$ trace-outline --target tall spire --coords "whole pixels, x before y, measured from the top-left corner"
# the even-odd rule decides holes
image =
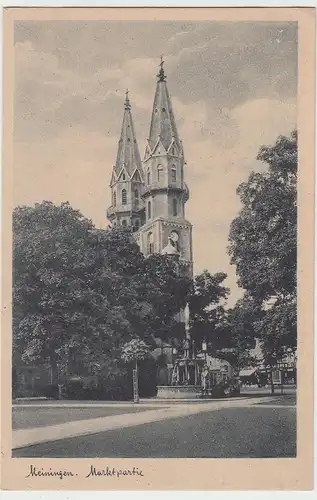
[[[167,152],[173,141],[180,153],[183,150],[179,139],[172,107],[171,101],[167,87],[166,80],[166,76],[164,70],[164,63],[163,56],[161,56],[161,60],[159,66],[160,68],[157,77],[158,78],[156,87],[156,91],[154,99],[150,131],[148,142],[151,150],[153,150],[159,139]]]
[[[163,68],[165,61],[163,59],[163,55],[161,55],[160,69],[159,72],[157,76],[160,82],[161,81],[165,81],[166,79],[166,77],[164,71],[164,66]]]
[[[125,110],[130,110],[131,108],[129,97],[129,91],[127,88],[125,95],[126,95],[125,102]]]
[[[117,156],[115,167],[115,169],[118,175],[123,166],[131,176],[137,167],[142,176],[142,168],[140,155],[136,138],[132,117],[130,100],[129,99],[129,92],[127,89],[124,104],[124,113],[121,131],[120,140],[119,140]]]

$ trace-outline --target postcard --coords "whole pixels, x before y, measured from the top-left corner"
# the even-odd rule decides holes
[[[2,462],[2,489],[11,490],[306,490],[313,488],[313,433],[314,165],[315,9],[307,8],[4,8],[3,202],[2,209]]]

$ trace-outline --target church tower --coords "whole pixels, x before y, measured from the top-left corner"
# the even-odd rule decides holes
[[[144,182],[142,193],[142,198],[145,210],[145,222],[136,235],[142,252],[147,256],[152,253],[159,253],[178,254],[181,260],[188,263],[190,275],[192,272],[192,225],[185,219],[185,204],[189,197],[189,191],[184,179],[184,156],[182,143],[179,138],[167,85],[163,65],[165,61],[161,60],[153,106],[150,130],[143,162]]]
[[[113,168],[110,185],[111,191],[111,205],[107,210],[107,217],[113,226],[119,225],[123,227],[132,226],[133,230],[137,231],[145,221],[144,210],[144,205],[141,194],[144,179],[141,160],[132,119],[131,106],[127,90],[124,106],[124,113],[120,137],[118,145],[117,157],[116,162]]]

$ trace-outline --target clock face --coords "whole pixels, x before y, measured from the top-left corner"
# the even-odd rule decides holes
[[[170,234],[170,238],[175,242],[177,242],[179,238],[178,234],[176,233],[178,232],[172,231]]]

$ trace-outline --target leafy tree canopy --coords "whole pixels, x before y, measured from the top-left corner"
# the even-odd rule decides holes
[[[121,344],[138,335],[149,343],[154,335],[164,334],[174,321],[174,317],[188,290],[189,280],[178,273],[178,264],[165,256],[154,256],[149,259],[144,258],[130,232],[122,229],[104,230],[95,230],[93,224],[67,203],[56,206],[50,202],[44,202],[31,207],[17,207],[13,215],[13,303],[13,321],[14,345],[22,351],[22,358],[26,361],[48,358],[56,374],[57,362],[60,367],[72,356],[80,355],[92,371],[100,371],[108,364],[110,358],[120,357]]]
[[[267,363],[274,364],[286,347],[294,347],[296,343],[296,283],[297,249],[297,134],[294,130],[290,137],[280,136],[273,146],[262,146],[257,158],[268,167],[264,173],[252,173],[247,182],[241,184],[238,189],[242,205],[241,213],[232,221],[229,238],[229,253],[231,257],[231,263],[236,265],[238,283],[257,304],[261,311],[254,325],[262,344],[264,358]]]
[[[259,173],[252,173],[247,181],[239,186],[238,191],[242,204],[242,208],[238,216],[232,221],[229,238],[229,253],[231,257],[231,261],[236,267],[240,285],[250,294],[262,302],[272,297],[281,297],[294,296],[296,293],[297,201],[297,135],[294,131],[290,137],[279,137],[274,146],[262,146],[257,158],[268,166],[267,172]]]
[[[229,293],[229,289],[225,287],[223,283],[227,276],[226,274],[220,272],[212,275],[206,269],[200,274],[195,276],[188,299],[191,316],[191,328],[193,339],[195,340],[197,348],[200,348],[203,341],[212,342],[214,348],[226,341],[219,328],[225,311],[224,306]]]

